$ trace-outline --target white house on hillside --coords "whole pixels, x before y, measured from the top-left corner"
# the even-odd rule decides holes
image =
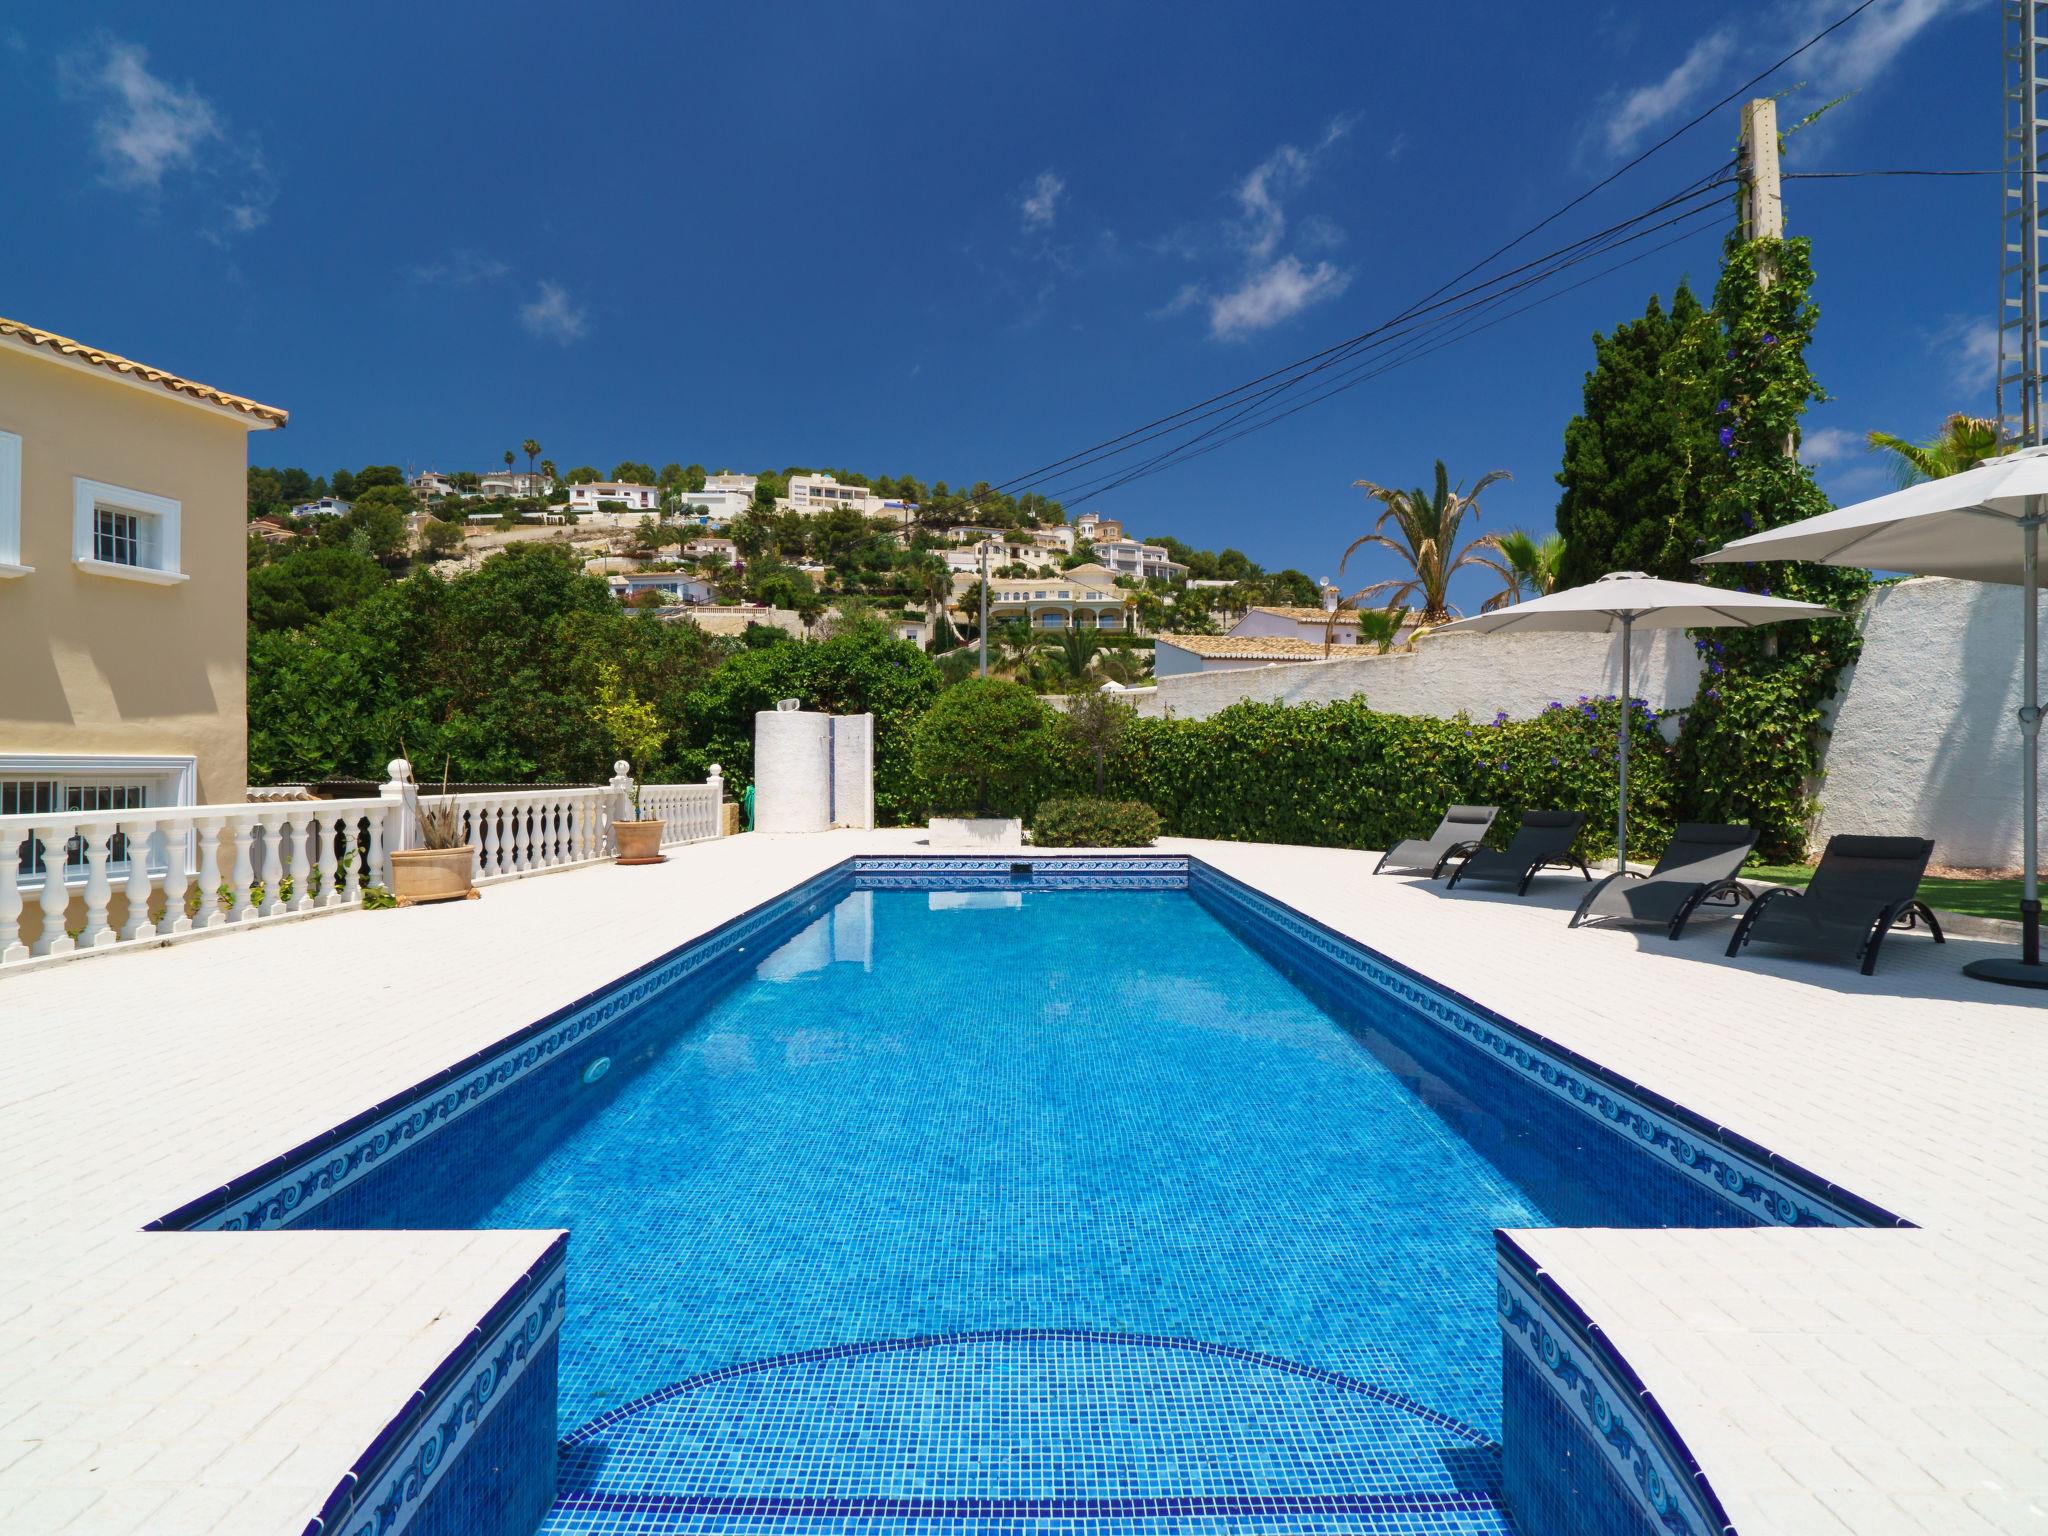
[[[411,490],[422,503],[430,503],[459,493],[457,488],[449,478],[437,471],[429,470],[414,476],[409,482]]]
[[[741,516],[752,504],[752,491],[733,488],[712,489],[707,486],[706,490],[678,492],[675,497],[675,515],[679,520],[705,527],[718,527]],[[746,479],[751,485],[752,477],[728,477]]]
[[[531,498],[544,496],[554,489],[554,484],[545,474],[508,471],[487,472],[479,477],[479,493],[486,496]]]
[[[1099,540],[1121,540],[1125,535],[1120,521],[1103,517],[1100,513],[1089,512],[1080,516],[1073,524],[1072,535],[1075,540],[1093,543]]]
[[[754,496],[759,477],[752,474],[730,473],[718,473],[706,475],[704,490],[710,492],[736,493],[749,500]]]
[[[656,487],[629,483],[599,482],[569,486],[569,506],[579,514],[595,513],[601,510],[640,513],[659,511],[660,495]],[[600,503],[620,503],[615,507],[600,507]]]
[[[865,517],[881,515],[889,503],[866,487],[840,484],[834,477],[825,475],[799,475],[790,477],[785,500],[789,509],[806,516],[837,509],[856,511]]]
[[[1147,579],[1173,580],[1186,575],[1188,567],[1173,560],[1165,547],[1127,539],[1099,539],[1092,544],[1096,561],[1116,573]]]
[[[292,515],[300,517],[332,517],[347,516],[353,503],[331,496],[326,496],[313,501],[296,505],[292,508]]]

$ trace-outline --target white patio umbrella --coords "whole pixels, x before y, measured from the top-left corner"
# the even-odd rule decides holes
[[[1433,633],[1532,631],[1620,632],[1622,643],[1622,709],[1617,748],[1619,780],[1617,868],[1626,868],[1627,847],[1628,761],[1632,631],[1637,627],[1656,629],[1751,627],[1788,620],[1842,617],[1836,610],[1824,606],[1706,586],[1658,579],[1639,572],[1614,572],[1588,584],[1445,624]]]
[[[2018,716],[2022,734],[2023,861],[2022,940],[2021,956],[1981,959],[1964,967],[1975,978],[2048,988],[2048,967],[2041,964],[2037,873],[2039,732],[2041,716],[2038,694],[2038,568],[2041,527],[2048,521],[2048,448],[2032,447],[1986,461],[1975,468],[1737,540],[1702,558],[1709,563],[1797,560],[2023,586],[2023,700]]]

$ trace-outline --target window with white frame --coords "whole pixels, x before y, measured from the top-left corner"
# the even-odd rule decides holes
[[[29,574],[29,568],[21,564],[22,438],[18,435],[0,428],[0,577]]]
[[[186,580],[180,568],[180,502],[170,498],[80,477],[74,480],[74,563],[87,572],[158,582]]]
[[[197,763],[190,757],[67,757],[36,755],[0,755],[0,817],[23,816],[48,817],[195,804]],[[39,881],[47,872],[47,859],[39,843],[23,837],[11,851],[22,881]],[[88,869],[85,838],[73,836],[65,846],[64,872],[67,882],[83,881]],[[128,838],[117,833],[109,843],[109,874],[126,874],[132,853]]]

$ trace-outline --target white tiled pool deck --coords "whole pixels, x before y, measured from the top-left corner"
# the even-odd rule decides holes
[[[0,1532],[299,1532],[356,1457],[480,1315],[544,1250],[549,1233],[143,1234],[141,1226],[853,854],[922,852],[917,832],[841,833],[696,844],[656,869],[591,868],[492,887],[483,901],[394,913],[351,912],[159,950],[82,960],[0,982],[0,1470]],[[1336,850],[1172,841],[1168,843],[1918,1224],[1916,1231],[1539,1231],[1518,1239],[1606,1330],[1689,1442],[1743,1536],[2048,1530],[2048,1120],[2037,1100],[2048,1071],[2048,998],[1969,984],[1959,967],[1988,945],[1904,935],[1888,943],[1878,977],[1764,954],[1724,961],[1725,924],[1702,924],[1680,944],[1627,930],[1566,930],[1576,879],[1522,902],[1370,874],[1372,855]]]

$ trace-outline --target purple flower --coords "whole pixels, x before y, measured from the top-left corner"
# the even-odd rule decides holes
[[[1721,696],[1719,690],[1710,688],[1706,693],[1707,699],[1712,702],[1719,702]]]
[[[1721,413],[1725,413],[1729,411],[1731,407],[1731,403],[1728,399],[1724,398],[1717,403],[1717,412]]]
[[[1777,343],[1777,339],[1774,334],[1766,333],[1762,338],[1762,344],[1766,346],[1775,346]]]
[[[1732,427],[1724,426],[1719,430],[1719,439],[1724,447],[1733,443],[1734,433]]]

